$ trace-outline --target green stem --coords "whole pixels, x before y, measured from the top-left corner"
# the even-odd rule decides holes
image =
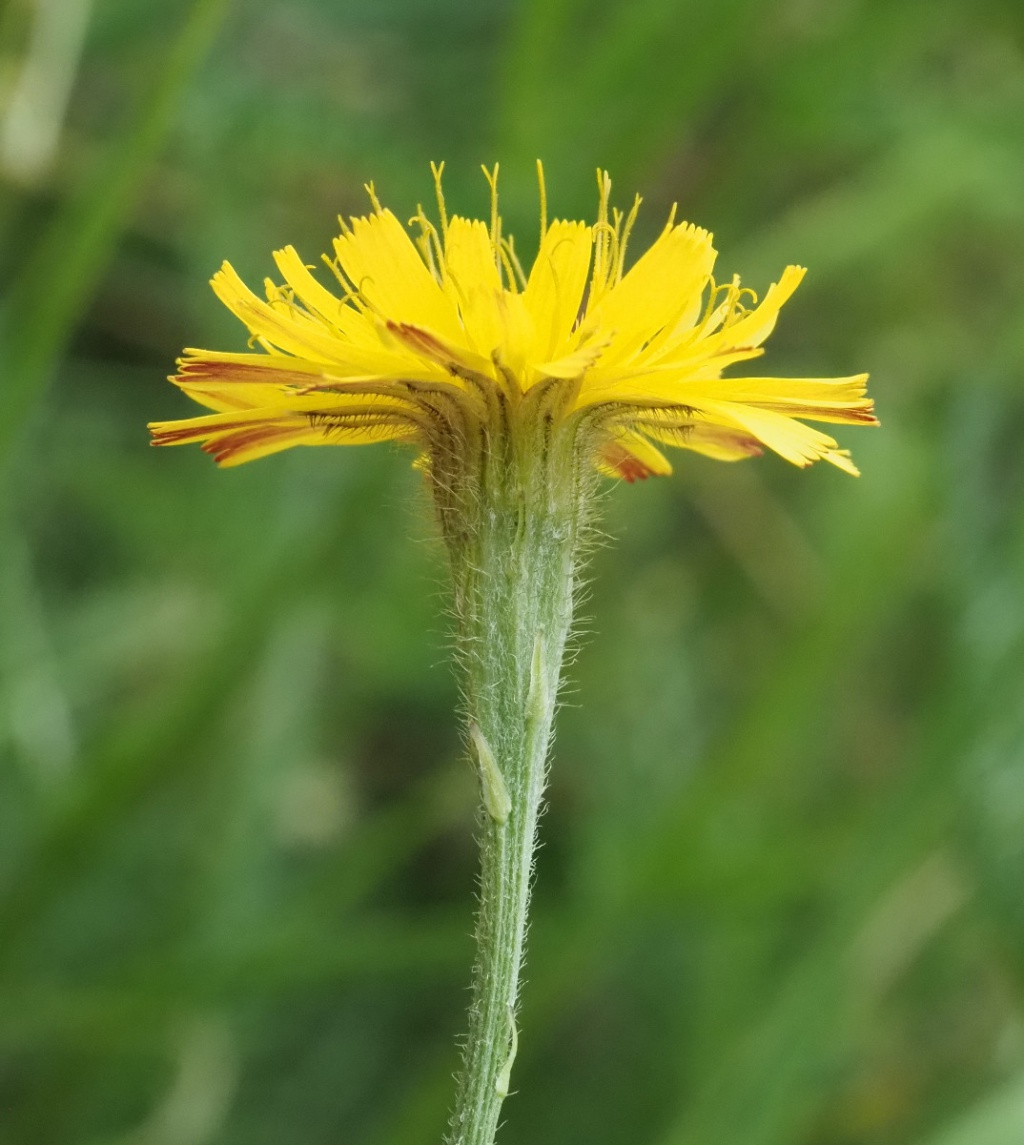
[[[518,440],[510,435],[486,446],[479,472],[463,478],[456,511],[445,531],[451,553],[460,626],[458,650],[465,676],[469,739],[481,780],[479,909],[476,930],[477,952],[469,1023],[451,1128],[451,1145],[492,1145],[518,1042],[515,1022],[539,814],[545,787],[548,751],[563,659],[571,623],[581,535],[590,482],[582,477],[572,442]]]

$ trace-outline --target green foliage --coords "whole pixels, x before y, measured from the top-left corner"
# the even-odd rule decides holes
[[[553,215],[592,213],[596,163],[611,169],[621,203],[645,195],[637,244],[659,228],[670,205],[717,232],[722,268],[763,289],[788,261],[811,267],[769,347],[766,373],[806,375],[870,371],[884,429],[845,434],[865,476],[793,471],[772,457],[735,467],[679,456],[675,479],[609,489],[583,641],[560,718],[505,1141],[725,1145],[1012,1145],[1024,1138],[1024,496],[1021,289],[1024,284],[1024,48],[1015,0],[779,0],[773,3],[564,0],[234,3],[208,51],[221,4],[96,0],[53,166],[33,179],[0,183],[0,259],[5,270],[0,399],[5,456],[0,586],[0,1138],[23,1145],[425,1145],[443,1134],[471,957],[474,774],[458,745],[440,552],[419,478],[399,450],[304,450],[221,474],[197,450],[149,451],[143,423],[188,410],[163,377],[183,345],[242,347],[245,337],[205,287],[223,257],[258,282],[275,247],[293,241],[311,263],[330,240],[335,214],[361,210],[366,179],[402,214],[431,194],[427,159],[444,159],[453,209],[480,212],[487,198],[477,164],[501,159],[505,219],[527,253],[536,230],[533,158],[545,159]],[[11,1],[0,21],[0,127],[31,46],[32,5]]]

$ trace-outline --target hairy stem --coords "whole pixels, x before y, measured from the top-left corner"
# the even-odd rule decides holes
[[[524,948],[538,818],[542,804],[555,704],[572,614],[581,533],[591,484],[581,473],[572,443],[544,440],[542,425],[535,439],[511,437],[485,448],[478,472],[460,475],[458,530],[447,530],[460,624],[458,651],[465,677],[468,735],[481,783],[479,905],[476,930],[477,953],[467,1035],[450,1136],[451,1145],[492,1145],[519,1038],[515,1019]]]

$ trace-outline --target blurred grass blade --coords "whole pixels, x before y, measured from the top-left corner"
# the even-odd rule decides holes
[[[1007,1084],[980,1101],[967,1114],[956,1120],[951,1126],[926,1139],[926,1145],[1018,1145],[1024,1138],[1024,1075],[1018,1074]]]
[[[210,648],[201,665],[189,672],[176,689],[166,688],[155,708],[122,720],[85,750],[72,782],[65,785],[37,824],[38,830],[29,854],[11,875],[0,894],[0,928],[5,936],[5,955],[13,951],[16,935],[49,907],[91,846],[167,774],[201,766],[205,756],[195,748],[215,721],[267,638],[263,618],[272,615],[272,603],[303,569],[320,560],[329,561],[329,550],[322,534],[314,534],[303,549],[295,539],[272,552],[267,567],[253,584],[237,591],[220,640]]]
[[[163,70],[138,117],[95,178],[59,212],[34,249],[8,297],[0,322],[0,361],[4,378],[0,394],[0,466],[9,456],[112,249],[150,165],[164,141],[180,98],[216,33],[227,8],[227,0],[196,0],[180,33],[167,54]]]
[[[93,0],[50,0],[35,4],[28,47],[15,80],[0,125],[0,171],[29,186],[46,174],[57,156],[65,117],[85,43]]]
[[[615,174],[625,183],[658,153],[723,85],[723,79],[742,59],[752,3],[748,0],[730,0],[711,6],[676,0],[651,0],[638,4],[591,5],[577,0],[540,0],[520,5],[504,64],[505,81],[499,112],[504,152],[525,168],[538,154],[567,183],[580,170],[609,162],[609,124],[628,123],[630,128],[615,138]],[[703,46],[684,69],[671,64],[694,40]],[[646,72],[651,86],[635,84],[633,77]],[[574,50],[566,52],[566,41],[574,41]]]

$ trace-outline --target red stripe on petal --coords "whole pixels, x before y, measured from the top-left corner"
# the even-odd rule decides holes
[[[604,466],[614,471],[617,476],[631,484],[639,480],[645,480],[649,477],[655,475],[655,471],[650,468],[621,444],[611,440],[603,446],[600,453],[600,459]]]
[[[278,367],[224,362],[213,359],[191,359],[182,361],[179,365],[179,371],[173,380],[186,383],[202,380],[221,383],[254,383],[292,385],[305,387],[322,375],[322,371],[313,372],[282,369]]]
[[[862,406],[837,407],[824,405],[815,405],[800,403],[750,401],[744,404],[792,417],[813,420],[842,421],[876,426],[880,424],[871,403],[866,403]]]
[[[202,446],[203,451],[210,455],[217,463],[221,464],[247,449],[277,440],[284,440],[291,437],[300,437],[308,435],[308,426],[271,424],[266,426],[253,427],[229,433],[225,436],[218,435]]]

